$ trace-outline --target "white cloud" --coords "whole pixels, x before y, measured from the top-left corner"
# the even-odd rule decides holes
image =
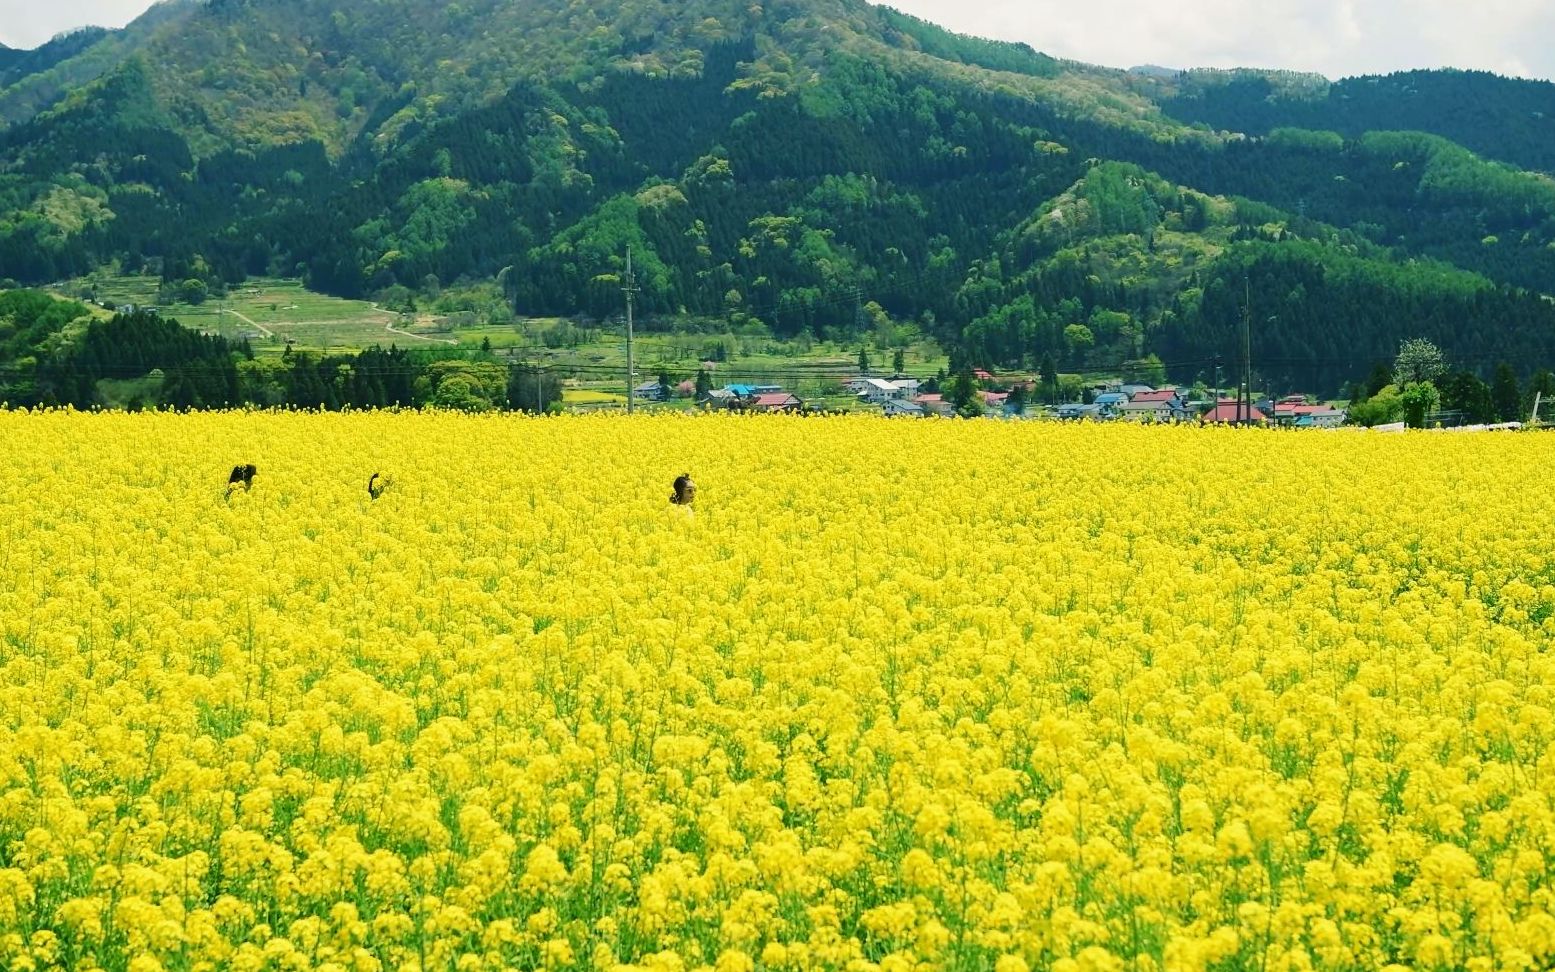
[[[1149,63],[1172,67],[1220,67],[1249,66],[1314,71],[1333,77],[1419,68],[1453,67],[1482,69],[1533,77],[1555,78],[1555,5],[1546,0],[1482,0],[1472,5],[1459,0],[1227,0],[1184,0],[1178,3],[1137,0],[980,0],[889,0],[892,6],[959,31],[1024,42],[1056,56],[1118,67]]]
[[[150,0],[0,0],[0,43],[19,48],[33,48],[45,42],[57,33],[83,26],[121,27],[150,7]]]

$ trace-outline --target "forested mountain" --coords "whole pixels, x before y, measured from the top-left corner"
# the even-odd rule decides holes
[[[24,79],[50,70],[63,61],[73,58],[86,51],[108,36],[109,32],[100,28],[88,28],[61,35],[34,50],[15,50],[0,45],[0,88],[9,88]]]
[[[1364,76],[1333,82],[1316,75],[1241,70],[1237,71],[1192,71],[1164,79],[1155,96],[1169,114],[1186,122],[1203,122],[1217,129],[1262,136],[1282,126],[1333,131],[1351,139],[1378,130],[1416,130],[1442,136],[1486,157],[1542,172],[1555,173],[1555,83],[1508,78],[1481,71],[1406,71],[1384,76]]]
[[[51,55],[0,53],[0,278],[36,285],[108,264],[221,286],[254,274],[297,275],[324,292],[402,302],[462,279],[499,279],[521,314],[612,316],[620,303],[624,250],[633,247],[641,304],[651,322],[715,320],[736,328],[850,337],[870,301],[987,366],[1036,368],[1045,358],[1093,372],[1156,359],[1179,381],[1207,375],[1246,312],[1259,322],[1253,348],[1271,380],[1326,391],[1362,374],[1406,337],[1427,334],[1472,369],[1503,358],[1528,371],[1555,361],[1555,218],[1549,85],[1450,71],[1338,82],[1266,72],[1127,73],[1056,60],[1026,46],[968,38],[863,0],[395,0],[343,5],[327,0],[170,0],[122,31],[67,36]]]

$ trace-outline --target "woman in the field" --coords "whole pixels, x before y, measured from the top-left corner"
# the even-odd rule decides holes
[[[684,509],[690,512],[695,499],[696,491],[696,486],[689,473],[683,473],[673,481],[673,490],[670,500],[671,504]]]

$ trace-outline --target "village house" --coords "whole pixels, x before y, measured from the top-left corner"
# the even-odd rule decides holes
[[[633,389],[633,397],[638,400],[661,402],[665,400],[664,389],[657,381],[647,381],[640,384]]]
[[[888,417],[905,417],[924,418],[928,413],[924,407],[916,402],[897,399],[889,399],[882,402],[882,414]]]
[[[1174,421],[1177,406],[1172,401],[1160,400],[1148,400],[1144,401],[1130,401],[1116,407],[1120,418],[1133,421],[1162,424]]]
[[[938,393],[926,393],[915,396],[912,401],[920,406],[930,415],[948,416],[953,414],[953,408],[950,403],[946,402],[942,394]]]
[[[1203,424],[1268,424],[1268,417],[1256,407],[1240,403],[1234,400],[1222,399],[1200,416],[1199,421]]]
[[[1175,389],[1136,391],[1128,402],[1106,406],[1112,409],[1121,417],[1129,420],[1162,423],[1190,421],[1194,416]]]
[[[1303,396],[1288,396],[1273,405],[1273,415],[1275,422],[1283,426],[1302,428],[1330,428],[1342,425],[1346,417],[1346,413],[1329,405],[1308,403]]]
[[[1066,403],[1058,406],[1056,414],[1059,419],[1068,420],[1099,420],[1107,417],[1102,406],[1096,404]]]
[[[1347,411],[1321,405],[1311,407],[1311,410],[1299,416],[1293,425],[1298,428],[1337,428],[1343,425],[1347,418]]]
[[[895,377],[889,381],[894,386],[902,393],[901,397],[909,400],[918,395],[922,384],[921,380],[905,377]]]
[[[863,391],[858,393],[860,397],[871,403],[880,403],[888,400],[904,398],[903,390],[891,382],[883,379],[870,378],[864,379]]]
[[[779,391],[764,393],[755,396],[752,405],[754,410],[762,412],[778,412],[799,411],[804,405],[799,398],[791,393]]]
[[[697,404],[701,407],[708,410],[727,410],[737,408],[741,399],[733,392],[727,389],[713,389],[705,393],[697,399]]]

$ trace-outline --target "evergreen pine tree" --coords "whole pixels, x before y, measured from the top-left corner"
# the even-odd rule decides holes
[[[1040,369],[1041,392],[1043,400],[1048,404],[1058,405],[1059,391],[1059,380],[1055,361],[1050,353],[1043,356]]]
[[[1496,367],[1492,383],[1491,397],[1494,403],[1497,420],[1503,422],[1520,421],[1523,417],[1523,407],[1521,390],[1515,373],[1509,364],[1502,362]]]

